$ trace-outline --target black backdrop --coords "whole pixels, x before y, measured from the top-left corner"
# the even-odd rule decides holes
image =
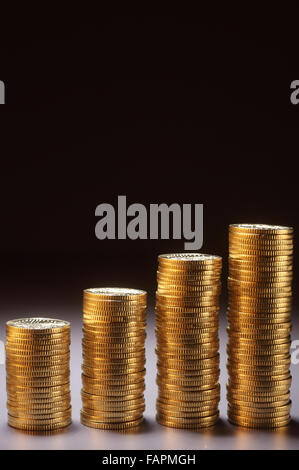
[[[94,237],[95,207],[102,202],[116,203],[117,195],[127,195],[128,203],[204,203],[204,243],[202,251],[223,255],[226,269],[228,223],[257,222],[292,225],[298,230],[298,172],[297,168],[299,108],[290,103],[290,82],[299,79],[297,41],[297,11],[225,10],[170,12],[152,15],[125,12],[63,11],[61,6],[56,10],[18,10],[2,18],[0,53],[0,78],[6,84],[6,105],[0,108],[1,293],[2,305],[12,305],[19,301],[34,308],[33,298],[80,302],[82,288],[100,285],[120,285],[142,287],[154,292],[157,253],[183,250],[183,241],[99,241]]]

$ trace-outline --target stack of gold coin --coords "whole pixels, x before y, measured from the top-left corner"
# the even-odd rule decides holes
[[[219,296],[221,288],[221,278],[222,259],[218,256],[195,253],[169,254],[159,256],[157,277],[158,285],[156,296],[156,325],[158,369],[157,381],[159,389],[157,404],[157,421],[162,425],[178,428],[195,429],[214,425],[218,418],[218,407],[220,396],[219,373],[219,345],[218,332]]]
[[[6,358],[8,425],[21,430],[38,432],[53,431],[66,427],[71,423],[70,371],[70,325],[67,321],[45,318],[25,318],[6,322]]]
[[[85,290],[83,304],[83,331],[82,400],[81,421],[85,426],[109,430],[124,430],[140,425],[143,420],[143,414],[145,407],[144,399],[145,355],[146,301],[147,295],[145,291],[122,288],[96,288]]]
[[[239,224],[229,226],[229,277],[228,281],[229,295],[228,322],[228,370],[229,374],[228,391],[228,417],[233,424],[255,428],[273,428],[287,425],[290,420],[290,388],[291,382],[290,369],[290,349],[292,277],[293,229],[289,227],[262,225]]]

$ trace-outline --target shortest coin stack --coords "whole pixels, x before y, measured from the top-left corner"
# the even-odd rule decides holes
[[[143,420],[143,414],[145,406],[144,399],[145,351],[146,303],[146,291],[122,288],[96,288],[84,290],[83,313],[83,331],[82,400],[81,423],[90,427],[108,430],[124,430],[138,426]]]
[[[68,426],[71,422],[70,371],[70,324],[66,321],[44,318],[25,318],[6,322],[6,365],[8,424],[17,429],[36,432],[45,432],[54,431]]]

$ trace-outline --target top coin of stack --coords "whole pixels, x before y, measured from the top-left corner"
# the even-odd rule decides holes
[[[66,321],[44,318],[24,318],[7,322],[6,327],[6,358],[8,425],[16,428],[29,431],[53,431],[68,426],[71,422],[70,385],[70,369],[69,365],[70,357],[70,324]]]
[[[159,264],[157,273],[158,287],[156,297],[156,323],[158,370],[157,382],[159,387],[159,394],[157,402],[157,420],[160,424],[172,427],[194,429],[213,425],[218,419],[218,405],[220,397],[219,372],[219,358],[218,321],[219,297],[221,286],[220,280],[222,264],[222,257],[195,253],[160,255],[158,259]]]
[[[81,422],[86,426],[103,429],[125,430],[137,426],[143,421],[144,403],[145,349],[146,301],[147,295],[145,291],[122,288],[96,288],[84,290],[83,309],[83,332],[82,399]]]
[[[290,365],[290,351],[292,276],[293,228],[279,226],[242,224],[229,226],[229,277],[228,281],[229,295],[228,322],[228,370],[229,374],[228,393],[228,417],[232,423],[246,427],[265,428],[285,426],[290,422],[290,392],[291,378],[289,369]]]

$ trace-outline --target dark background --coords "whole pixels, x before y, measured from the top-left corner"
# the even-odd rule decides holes
[[[34,314],[41,305],[47,304],[50,310],[65,304],[80,314],[81,292],[86,287],[121,285],[148,289],[152,300],[155,288],[156,256],[162,252],[183,251],[183,241],[98,241],[94,235],[96,205],[105,202],[116,205],[118,195],[126,195],[129,203],[204,203],[204,244],[201,251],[224,256],[224,277],[227,269],[228,224],[241,222],[291,225],[298,229],[298,136],[299,108],[290,103],[290,83],[298,78],[298,11],[227,10],[196,11],[148,14],[94,11],[45,9],[39,11],[19,10],[1,18],[0,77],[6,84],[6,105],[0,108],[0,141],[1,267],[0,292],[2,308],[12,315],[18,304]]]

